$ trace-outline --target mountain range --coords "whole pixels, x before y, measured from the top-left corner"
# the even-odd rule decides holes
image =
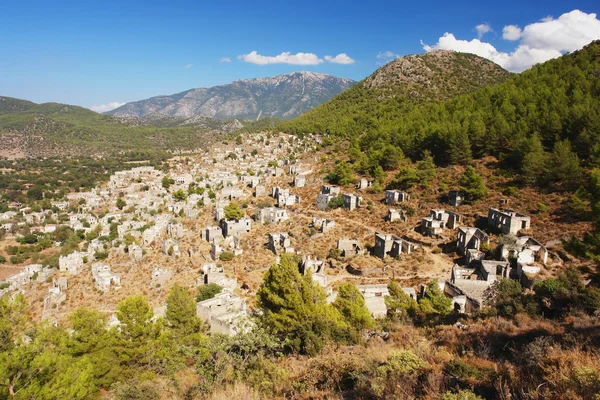
[[[145,100],[128,103],[107,113],[107,114],[120,117],[136,117],[146,121],[157,120],[166,118],[184,121],[184,124],[193,124],[193,120],[189,123],[185,121],[198,117],[209,117],[221,120],[234,119],[257,119],[260,115],[285,119],[292,119],[321,104],[354,85],[356,81],[319,73],[300,71],[293,73],[264,78],[239,80],[232,83],[208,88],[191,89],[177,94],[153,97]]]

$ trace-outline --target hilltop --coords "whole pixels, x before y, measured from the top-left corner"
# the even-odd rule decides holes
[[[293,118],[321,104],[354,84],[354,80],[334,77],[329,75],[303,71],[263,78],[239,80],[229,84],[206,88],[193,89],[172,95],[154,97],[149,99],[128,103],[106,114],[128,117],[134,116],[147,119],[176,118],[184,121],[194,117],[212,117],[220,120],[237,118],[256,119],[259,115],[288,119]]]
[[[375,130],[385,126],[387,121],[400,118],[415,105],[430,101],[435,102],[443,101],[488,86],[495,85],[509,78],[511,74],[489,60],[470,54],[439,50],[423,54],[406,56],[393,61],[382,67],[364,80],[329,101],[287,124],[283,125],[282,130],[293,132],[308,132],[323,131],[355,133],[363,132],[367,129]]]

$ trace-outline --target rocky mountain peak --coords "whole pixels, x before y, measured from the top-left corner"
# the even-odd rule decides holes
[[[173,95],[161,96],[126,104],[107,113],[114,116],[159,119],[169,117],[187,119],[197,116],[202,116],[220,119],[247,118],[255,119],[258,115],[290,119],[310,110],[355,84],[353,80],[307,71],[296,72],[270,77],[237,80],[230,84],[216,86],[211,88],[203,88],[193,89]]]

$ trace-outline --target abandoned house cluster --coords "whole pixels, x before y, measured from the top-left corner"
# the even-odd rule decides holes
[[[36,212],[27,207],[1,214],[2,227],[9,235],[14,226],[29,226],[31,232],[52,233],[59,225],[46,221],[62,221],[74,230],[87,234],[96,231],[95,238],[88,240],[76,251],[60,256],[58,269],[38,264],[26,265],[19,273],[5,278],[0,294],[31,291],[34,284],[48,286],[43,299],[43,318],[52,318],[70,294],[71,277],[88,277],[98,292],[118,291],[128,283],[122,271],[132,271],[138,265],[151,262],[152,273],[135,278],[151,288],[162,288],[175,280],[178,271],[172,266],[187,258],[201,257],[198,276],[189,286],[215,283],[224,289],[215,297],[197,303],[197,315],[210,323],[212,333],[234,334],[249,325],[251,310],[247,305],[248,288],[238,283],[235,272],[228,270],[220,263],[226,255],[241,256],[245,239],[258,225],[269,231],[265,236],[265,248],[271,252],[274,260],[286,253],[298,254],[293,233],[279,228],[297,215],[300,204],[311,209],[307,224],[317,237],[331,233],[339,224],[330,211],[331,202],[341,197],[340,207],[350,213],[365,206],[361,192],[371,187],[371,182],[362,177],[355,191],[345,192],[339,186],[323,185],[310,166],[288,157],[291,153],[308,158],[320,141],[318,135],[305,140],[283,134],[271,139],[263,134],[245,137],[245,146],[223,149],[217,148],[193,160],[177,159],[168,173],[144,165],[115,173],[106,185],[87,192],[69,193],[66,199],[53,202],[53,212]],[[549,261],[549,252],[544,245],[531,237],[516,235],[530,230],[530,217],[510,210],[489,208],[486,230],[462,225],[460,210],[464,197],[460,191],[451,191],[448,196],[449,209],[432,209],[421,221],[417,232],[424,237],[437,237],[456,231],[456,249],[464,261],[453,266],[448,280],[440,280],[441,289],[450,297],[457,311],[468,313],[485,305],[490,286],[500,278],[518,279],[528,288],[534,283],[538,272]],[[410,255],[428,244],[413,235],[398,233],[408,218],[403,205],[411,200],[411,195],[404,191],[386,190],[380,199],[387,209],[385,220],[397,233],[375,232],[369,244],[356,237],[336,236],[334,250],[347,261],[361,255],[379,258],[384,262]],[[313,279],[326,290],[328,302],[336,298],[335,285],[328,280],[331,263],[305,252],[299,255],[301,274],[311,272]],[[379,284],[357,285],[374,317],[386,316],[385,296],[389,294],[386,281]],[[255,214],[226,219],[228,206],[233,202],[241,203],[253,198],[257,204],[270,197],[270,204],[256,207]],[[210,215],[210,222],[197,231],[190,231],[188,222],[206,214]],[[502,235],[503,241],[495,255],[488,250],[491,232]],[[189,245],[191,237],[199,237],[210,250],[200,255],[196,246]],[[416,300],[423,293],[424,285],[419,288],[405,287],[403,291]],[[155,310],[156,318],[164,315],[166,305],[158,304]],[[348,273],[363,274],[369,273],[349,265]],[[127,206],[117,207],[117,199],[122,199]],[[252,155],[246,149],[260,148]],[[312,199],[305,198],[313,187]],[[120,323],[112,316],[110,324]]]

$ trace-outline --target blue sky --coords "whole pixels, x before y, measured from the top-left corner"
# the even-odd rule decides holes
[[[595,15],[600,7],[597,1],[561,1],[531,2],[523,1],[483,2],[391,1],[369,2],[307,1],[296,3],[281,1],[92,1],[39,1],[5,1],[0,9],[0,94],[39,102],[56,101],[88,107],[133,101],[161,94],[170,94],[196,87],[207,87],[230,82],[237,79],[270,76],[300,70],[321,72],[359,80],[367,76],[392,56],[425,52],[424,43],[427,49],[446,48],[477,52],[513,70],[521,70],[531,64],[527,56],[535,61],[549,58],[558,51],[564,52],[590,38],[600,38],[600,22]],[[272,58],[284,52],[310,54],[315,65],[299,65],[284,63],[257,65],[238,57],[256,51],[259,57],[245,57],[248,61],[263,62],[310,60],[310,56]],[[532,29],[522,29],[548,16],[554,17],[552,23],[534,25]],[[334,59],[353,63],[339,64],[326,61],[325,56],[335,57],[340,54],[347,55]],[[509,24],[524,33],[515,35],[502,29]],[[568,14],[574,18],[560,18],[574,10],[580,10],[581,14]],[[388,52],[389,58],[376,57],[382,52]],[[220,62],[227,57],[232,62]],[[575,40],[568,35],[579,35]]]

